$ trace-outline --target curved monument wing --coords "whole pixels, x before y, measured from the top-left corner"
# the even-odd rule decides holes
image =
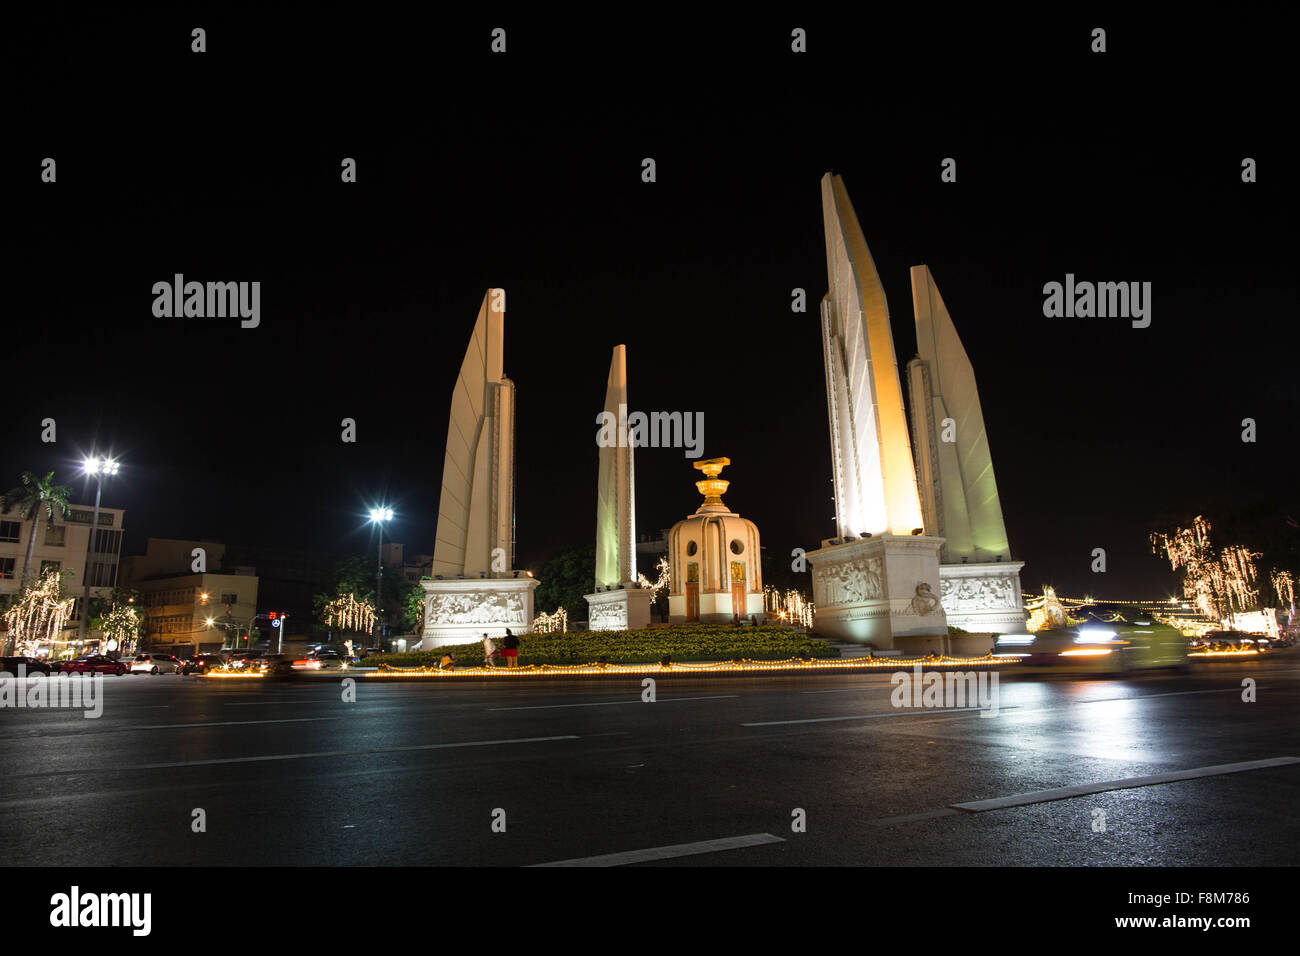
[[[822,304],[823,339],[834,470],[837,527],[841,536],[887,533],[906,535],[923,525],[915,471],[885,293],[841,177],[828,173],[821,179],[829,290]]]
[[[910,364],[914,410],[917,417],[917,452],[920,461],[928,532],[946,537],[945,561],[955,563],[965,558],[975,562],[1010,560],[1009,546],[974,371],[928,266],[922,265],[910,269],[919,358]],[[942,441],[944,419],[952,419],[954,442]]]
[[[450,577],[513,567],[513,385],[503,372],[504,292],[490,288],[483,299],[452,395],[432,572]],[[504,566],[492,569],[492,553],[497,547],[505,550]]]

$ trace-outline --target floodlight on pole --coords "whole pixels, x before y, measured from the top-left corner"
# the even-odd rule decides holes
[[[97,489],[91,529],[87,549],[85,566],[83,570],[83,598],[78,630],[78,640],[84,643],[88,618],[91,581],[90,569],[97,535],[103,477],[115,475],[119,472],[119,463],[109,458],[90,456],[83,461],[83,471],[96,480]]]
[[[370,520],[378,526],[379,536],[377,573],[377,584],[375,608],[376,612],[376,628],[382,636],[382,613],[381,609],[382,591],[382,571],[383,565],[382,538],[384,522],[394,519],[392,508],[380,507],[370,509]]]

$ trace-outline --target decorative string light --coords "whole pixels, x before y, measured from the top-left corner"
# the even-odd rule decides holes
[[[769,585],[764,587],[764,606],[766,614],[777,617],[780,621],[811,628],[813,624],[815,609],[813,602],[808,601],[799,590],[789,589],[783,594],[773,586]]]
[[[643,573],[638,572],[638,583],[640,587],[651,591],[651,602],[657,599],[661,591],[668,588],[671,580],[670,565],[666,557],[661,557],[656,567],[658,578],[653,584]]]
[[[131,604],[114,604],[108,613],[102,618],[100,630],[105,637],[117,641],[119,648],[125,651],[133,644],[141,631],[141,617],[137,609]]]
[[[534,633],[566,633],[568,621],[567,612],[562,605],[552,614],[539,614],[534,618],[532,629]]]
[[[374,631],[376,616],[374,605],[367,601],[358,601],[352,593],[341,596],[325,605],[324,614],[327,627],[355,631],[368,634]]]
[[[1157,533],[1151,536],[1154,553],[1165,555],[1174,571],[1183,570],[1183,593],[1208,617],[1218,620],[1232,618],[1236,610],[1244,610],[1258,599],[1259,593],[1254,586],[1256,575],[1254,560],[1260,555],[1240,546],[1230,546],[1216,553],[1211,541],[1211,524],[1199,514],[1190,527],[1176,529],[1172,535]]]
[[[43,642],[53,642],[64,627],[75,606],[75,597],[61,598],[62,579],[60,573],[48,568],[36,583],[28,587],[19,600],[5,612],[4,619],[20,656],[32,656],[37,645]]]
[[[433,667],[398,668],[382,663],[377,671],[362,673],[363,677],[381,679],[404,678],[426,678],[487,677],[499,679],[551,676],[662,673],[709,673],[825,671],[846,672],[906,669],[918,665],[938,667],[994,667],[1015,666],[1020,661],[995,657],[991,654],[976,658],[958,658],[936,655],[906,660],[893,658],[825,659],[808,660],[793,658],[780,661],[755,661],[747,660],[693,664],[680,663],[553,665],[526,665],[515,668],[469,667],[446,670]]]

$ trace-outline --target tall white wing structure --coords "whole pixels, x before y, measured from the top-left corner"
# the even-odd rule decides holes
[[[822,325],[837,527],[840,537],[885,533],[907,535],[924,526],[885,293],[841,177],[827,173],[821,183],[829,290],[822,303]]]
[[[1010,561],[1010,551],[974,371],[928,266],[911,267],[914,311],[919,355],[908,366],[921,493],[927,533],[947,538],[942,554],[943,563]]]
[[[504,290],[490,288],[483,299],[452,395],[433,563],[433,574],[451,577],[512,569],[514,556],[514,384],[503,373]]]

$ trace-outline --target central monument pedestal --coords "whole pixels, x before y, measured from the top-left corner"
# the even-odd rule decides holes
[[[947,623],[939,595],[939,553],[945,539],[935,536],[882,534],[866,538],[823,541],[823,547],[806,555],[813,566],[813,592],[816,609],[815,629],[820,636],[866,644],[878,650],[898,649],[908,653],[941,653],[947,645]]]
[[[621,590],[617,588],[585,595],[589,610],[588,617],[588,628],[592,631],[615,631],[648,628],[650,624],[651,591],[626,582]]]
[[[485,578],[446,580],[425,580],[421,582],[425,595],[425,620],[420,649],[427,650],[442,646],[480,641],[484,632],[495,638],[503,635],[508,627],[516,634],[530,634],[533,617],[533,592],[540,582],[528,576],[505,578]]]

